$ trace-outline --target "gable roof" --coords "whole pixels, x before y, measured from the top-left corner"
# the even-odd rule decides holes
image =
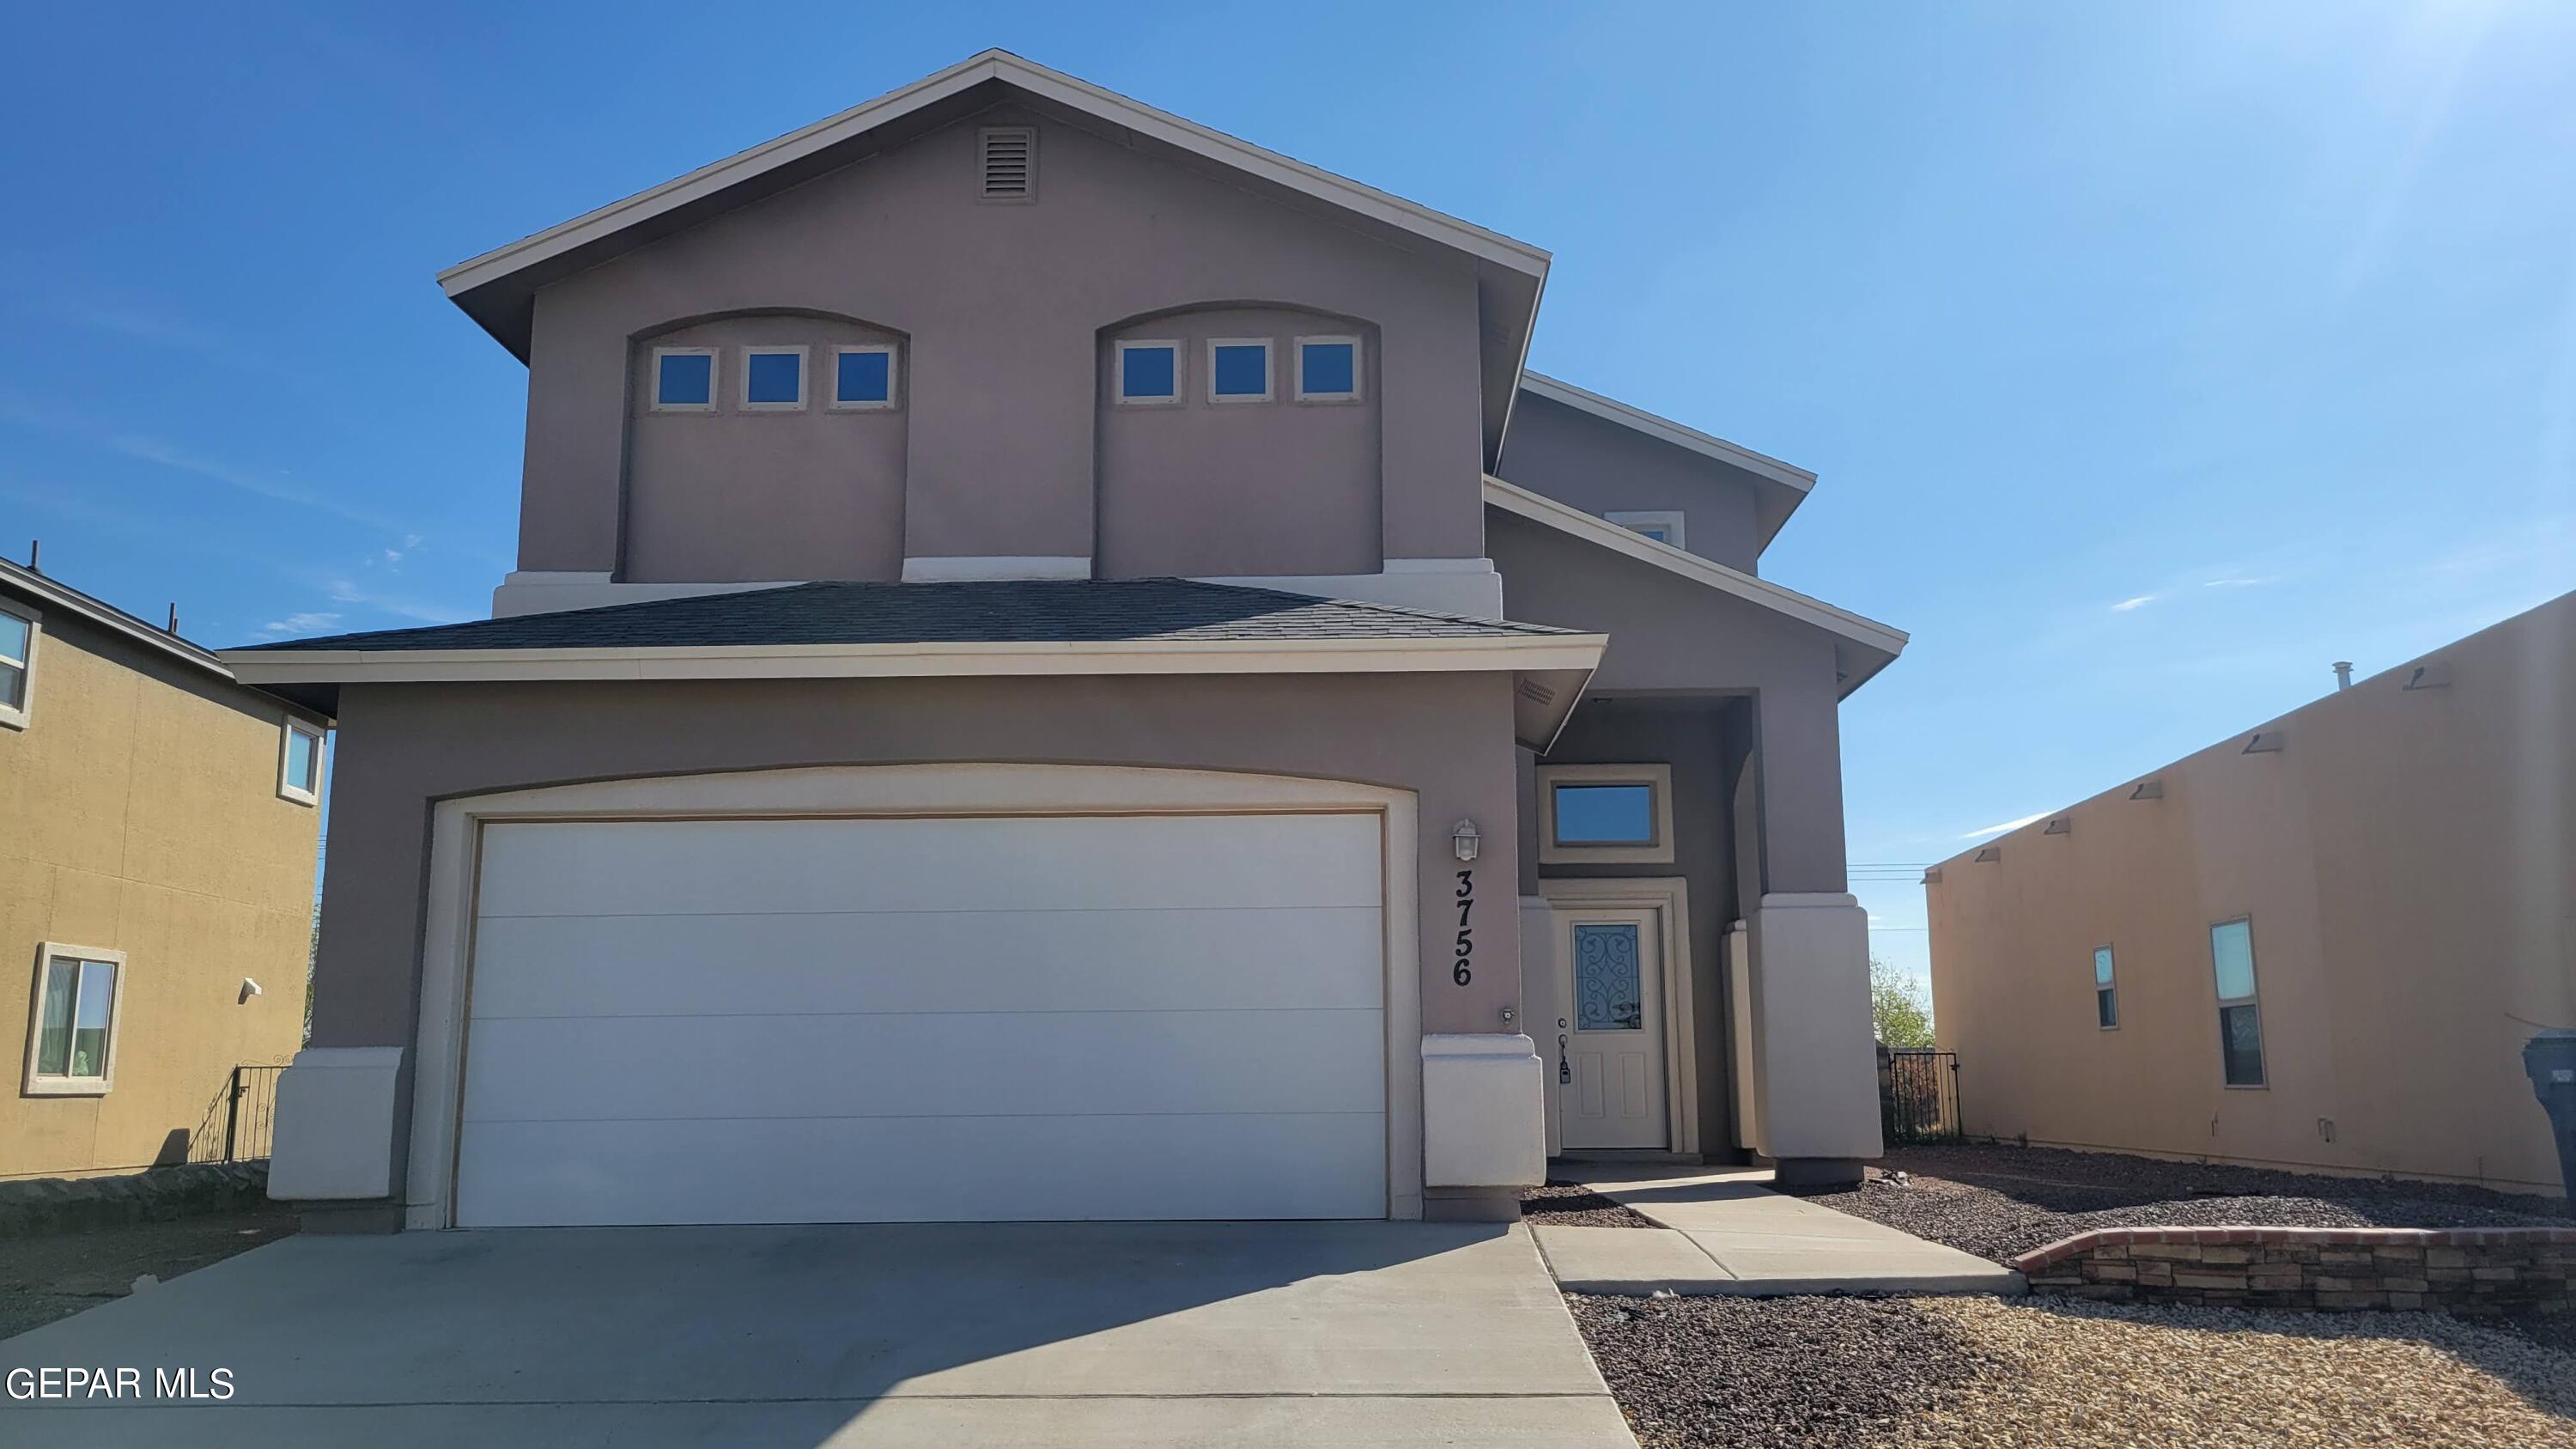
[[[1321,205],[1379,237],[1446,249],[1468,259],[1476,270],[1483,321],[1487,461],[1496,457],[1551,257],[1539,248],[1169,114],[1002,50],[991,49],[883,96],[448,268],[436,278],[448,296],[523,362],[529,356],[534,294],[541,286],[636,247],[934,131],[998,103],[1005,93],[1116,128],[1132,143],[1223,171],[1250,190],[1309,208]]]
[[[1543,374],[1525,370],[1520,390],[1729,466],[1751,477],[1760,495],[1758,507],[1759,532],[1755,552],[1767,546],[1816,484],[1816,474],[1664,417]]]
[[[1516,728],[1536,746],[1555,738],[1608,642],[1604,635],[1262,589],[1175,579],[886,583],[828,582],[266,644],[223,651],[220,658],[244,679],[335,705],[338,686],[357,682],[802,678],[1108,674],[1337,673],[1495,671],[1513,673]]]
[[[1841,694],[1846,697],[1896,658],[1910,639],[1904,632],[1755,576],[1650,538],[1596,516],[1492,476],[1484,478],[1484,503],[1823,630],[1836,638],[1837,666],[1844,679]]]

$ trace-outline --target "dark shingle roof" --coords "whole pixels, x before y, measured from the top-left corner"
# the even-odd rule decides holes
[[[234,652],[345,650],[484,650],[934,643],[1080,643],[1130,640],[1257,641],[1543,637],[1570,633],[1553,627],[1458,617],[1366,602],[1331,600],[1271,590],[1169,579],[914,583],[825,582],[446,625],[329,636],[259,645]]]

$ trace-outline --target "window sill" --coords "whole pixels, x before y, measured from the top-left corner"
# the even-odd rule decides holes
[[[109,1094],[111,1079],[30,1078],[24,1085],[23,1094],[30,1097],[102,1097]]]

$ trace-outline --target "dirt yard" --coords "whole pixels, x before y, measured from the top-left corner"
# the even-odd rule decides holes
[[[0,1339],[17,1335],[129,1293],[138,1277],[147,1274],[164,1281],[298,1231],[294,1213],[272,1208],[116,1226],[78,1233],[18,1234],[0,1240]]]

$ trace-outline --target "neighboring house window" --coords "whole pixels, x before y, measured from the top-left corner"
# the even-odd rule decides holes
[[[1361,396],[1360,365],[1360,339],[1353,336],[1314,336],[1295,339],[1297,373],[1295,395],[1298,401],[1355,401]]]
[[[23,728],[28,724],[32,699],[34,657],[40,629],[36,613],[0,600],[0,726]]]
[[[2093,957],[2098,1028],[2105,1030],[2114,1029],[2119,1025],[2114,974],[2114,952],[2108,945],[2096,948]]]
[[[29,1045],[24,1090],[26,1095],[102,1095],[111,1085],[125,955],[120,952],[49,943],[41,945],[38,954],[37,1008]]]
[[[1220,338],[1209,341],[1210,395],[1214,402],[1266,402],[1272,398],[1270,358],[1271,344],[1268,339]]]
[[[1180,343],[1167,340],[1118,341],[1115,345],[1116,402],[1123,404],[1140,405],[1177,403],[1181,398],[1179,369]]]
[[[754,347],[745,349],[742,404],[747,411],[793,411],[805,408],[805,347]]]
[[[1684,514],[1677,510],[1615,511],[1604,514],[1606,520],[1644,536],[1677,548],[1684,547]]]
[[[835,350],[834,387],[831,406],[836,409],[883,409],[893,407],[895,402],[894,350],[891,345],[845,345]]]
[[[1540,798],[1540,863],[1661,863],[1673,861],[1669,766],[1660,764],[1540,766],[1536,772]]]
[[[285,722],[281,747],[280,776],[278,792],[283,798],[309,805],[317,803],[322,767],[323,733],[316,727],[291,718]]]
[[[2256,969],[2249,919],[2218,924],[2211,928],[2211,942],[2225,1083],[2233,1087],[2258,1087],[2266,1085],[2262,1032],[2257,998]]]
[[[657,348],[653,355],[653,411],[715,411],[716,353],[712,348]]]

